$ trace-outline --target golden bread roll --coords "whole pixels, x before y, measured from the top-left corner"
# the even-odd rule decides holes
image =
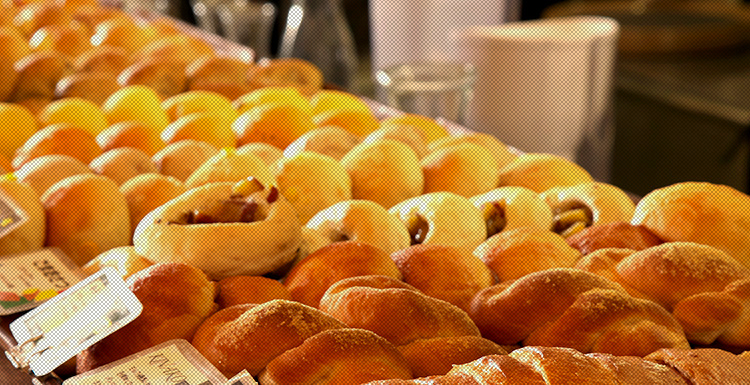
[[[514,384],[541,385],[551,385],[545,379],[541,373],[537,372],[535,366],[529,364],[518,360],[508,355],[488,355],[471,362],[454,366],[444,378],[445,384],[453,384],[452,379],[462,380],[465,378],[469,378],[480,384],[485,384],[510,385]]]
[[[38,52],[29,54],[15,63],[15,68],[18,78],[13,92],[9,101],[20,102],[30,99],[38,98],[51,99],[55,97],[56,85],[58,81],[69,74],[70,68],[70,64],[60,54],[53,52]]]
[[[47,219],[46,246],[59,248],[81,267],[99,254],[116,247],[131,245],[130,219],[127,203],[115,182],[106,177],[92,174],[82,174],[69,177],[60,181],[48,189],[41,198]]]
[[[192,345],[226,376],[230,377],[246,369],[251,375],[256,376],[276,357],[293,348],[302,345],[305,340],[324,330],[345,328],[345,325],[328,315],[314,308],[296,302],[284,300],[275,300],[260,304],[237,305],[218,311],[201,324],[192,340]]]
[[[134,274],[154,264],[150,261],[136,253],[133,246],[122,246],[108,250],[94,258],[83,266],[83,270],[86,275],[91,275],[107,267],[111,267],[116,269],[125,280]]]
[[[443,137],[430,142],[428,146],[430,151],[435,151],[439,149],[462,143],[471,143],[479,145],[487,150],[495,160],[497,165],[498,170],[504,167],[517,157],[517,154],[511,151],[509,147],[500,141],[494,136],[489,134],[477,132],[468,132]]]
[[[661,239],[646,227],[642,225],[633,225],[627,222],[618,221],[605,224],[593,225],[565,239],[569,245],[585,255],[589,254],[597,250],[611,248],[629,249],[639,251],[664,243]]]
[[[326,126],[313,129],[301,135],[297,139],[284,149],[284,156],[289,157],[304,151],[309,151],[327,155],[339,161],[350,151],[362,141],[361,137],[337,126]]]
[[[389,276],[395,279],[401,279],[401,273],[389,255],[380,249],[371,245],[354,241],[344,241],[330,244],[312,253],[296,264],[284,279],[284,284],[291,294],[294,300],[309,306],[318,307],[321,299],[330,286],[341,279],[358,276],[375,275]]]
[[[73,64],[74,71],[79,74],[86,73],[91,73],[108,74],[117,76],[130,66],[132,61],[129,55],[124,48],[109,45],[107,46],[99,46],[91,48],[77,57]]]
[[[345,279],[331,286],[320,302],[319,308],[350,327],[370,330],[398,346],[407,344],[415,340],[429,338],[474,335],[479,337],[479,331],[476,326],[464,311],[449,303],[426,295],[412,289],[392,288],[383,289],[370,287],[356,286],[340,291],[335,287]]]
[[[118,148],[128,147],[138,149],[152,156],[165,147],[159,136],[158,131],[139,121],[127,120],[119,123],[112,124],[97,135],[96,140],[103,152],[106,152]],[[199,154],[195,154],[197,161],[202,163]],[[157,162],[153,163],[158,166]]]
[[[250,80],[256,67],[253,63],[230,57],[206,57],[194,61],[189,64],[185,71],[187,79],[187,90],[199,90],[214,89],[220,86],[230,85],[237,86],[242,86],[245,90],[250,91]]]
[[[685,182],[655,190],[643,197],[638,204],[631,223],[635,225],[643,225],[667,242],[677,241],[692,242],[709,245],[723,250],[750,269],[750,239],[747,235],[750,230],[750,199],[747,195],[728,186],[695,182]]]
[[[480,211],[468,200],[462,196],[449,192],[436,192],[417,196],[401,202],[390,208],[389,212],[397,217],[407,226],[411,239],[411,244],[426,244],[457,247],[465,251],[471,252],[486,239],[486,227]]]
[[[94,159],[103,153],[92,133],[82,128],[63,123],[51,125],[41,129],[35,133],[17,150],[15,158],[13,160],[13,168],[18,169],[31,160],[47,155],[68,155],[87,165]]]
[[[536,192],[540,193],[555,187],[566,186],[573,186],[579,184],[593,182],[593,178],[586,170],[574,163],[561,157],[551,154],[527,153],[517,157],[500,170],[500,174],[498,182],[498,187],[511,186],[524,187]]]
[[[331,285],[324,295],[325,296],[331,297],[349,288],[356,287],[366,287],[380,289],[388,289],[393,288],[419,291],[418,289],[398,279],[393,278],[389,276],[377,275],[368,275],[366,276],[359,276],[342,279]]]
[[[56,85],[55,90],[55,99],[74,98],[79,98],[91,101],[97,105],[102,106],[111,94],[112,94],[121,88],[115,75],[108,73],[75,73],[61,78]]]
[[[280,58],[261,63],[252,74],[251,81],[253,87],[258,88],[271,86],[276,87],[292,86],[298,89],[303,96],[310,97],[323,88],[323,77],[321,71],[313,64],[304,60],[293,58]]]
[[[485,241],[476,248],[473,253],[486,264],[500,282],[518,279],[528,274],[546,269],[557,268],[573,267],[580,257],[580,253],[568,245],[561,236],[548,230],[532,227],[524,227],[496,234]]]
[[[120,186],[120,190],[126,200],[129,210],[132,236],[141,220],[149,213],[162,205],[184,193],[186,190],[183,184],[175,178],[155,173],[146,173],[134,177],[126,181]]]
[[[305,226],[306,227],[320,233],[322,237],[331,240],[332,242],[350,240],[366,243],[379,248],[389,255],[410,245],[409,232],[404,224],[380,205],[372,201],[366,200],[349,200],[337,203],[317,213]]]
[[[259,275],[275,272],[283,268],[293,260],[300,245],[301,227],[292,206],[280,195],[275,187],[265,187],[254,178],[236,183],[220,182],[191,189],[152,211],[141,220],[133,237],[133,243],[138,253],[156,262],[184,262],[198,267],[213,279],[221,279],[234,275]]]
[[[552,229],[553,217],[551,208],[541,199],[539,194],[531,190],[521,187],[508,186],[495,189],[485,193],[470,198],[471,203],[481,211],[484,219],[487,234],[485,238],[489,238],[498,233],[524,227],[534,227],[546,230]]]
[[[85,174],[91,174],[92,172],[88,165],[84,164],[79,160],[67,155],[46,155],[41,157],[36,158],[25,164],[14,173],[17,179],[21,181],[29,184],[40,197],[54,184],[70,176]]]
[[[453,366],[467,363],[488,355],[502,355],[508,353],[504,348],[491,341],[478,336],[461,336],[457,337],[441,337],[417,340],[397,348],[408,362],[414,377],[423,377],[447,374]]]
[[[184,182],[199,168],[220,151],[208,143],[192,140],[187,140],[168,145],[154,155],[152,159],[161,174],[173,177]]]
[[[429,296],[446,301],[466,311],[476,293],[485,288],[490,286],[493,282],[492,274],[489,269],[480,259],[473,255],[469,251],[448,246],[421,244],[423,245],[414,245],[392,254],[391,257],[403,277],[404,282],[408,283]]]
[[[596,360],[576,350],[563,348],[534,346],[521,348],[509,353],[509,356],[532,367],[543,376],[547,384],[580,384],[602,385],[618,383],[615,375]]]
[[[81,373],[123,358],[172,339],[191,339],[199,325],[217,308],[213,301],[215,294],[215,285],[201,271],[186,264],[157,264],[132,275],[127,281],[128,286],[143,305],[142,313],[133,321],[80,353],[77,360],[77,372]]]
[[[613,185],[597,182],[591,182],[565,187],[556,187],[541,193],[539,197],[550,206],[554,215],[553,222],[553,230],[566,238],[590,226],[619,222],[629,222],[632,218],[635,209],[635,205],[625,192]]]
[[[283,152],[276,147],[266,143],[256,142],[258,143],[249,143],[237,148],[237,153],[240,154],[249,153],[263,160],[269,168],[273,167],[277,162],[285,156]],[[287,156],[285,157],[291,158],[291,156]]]
[[[111,179],[121,186],[126,182],[140,175],[157,173],[156,166],[153,164],[149,155],[143,151],[135,148],[126,147],[109,150],[92,160],[89,166],[95,173],[107,177]]]
[[[637,252],[635,250],[624,248],[606,248],[592,252],[578,260],[574,268],[589,272],[603,277],[620,284],[632,295],[636,297],[643,298],[644,296],[635,289],[627,285],[617,271],[617,266],[622,260]]]
[[[31,185],[22,181],[7,177],[3,177],[0,181],[0,199],[7,200],[9,204],[20,210],[26,218],[26,221],[7,234],[0,238],[0,259],[4,256],[14,254],[24,253],[34,251],[42,248],[45,243],[45,237],[46,221],[44,208],[38,195]]]
[[[673,317],[655,304],[629,296],[621,285],[591,273],[573,269],[551,269],[527,275],[510,284],[492,286],[478,293],[474,299],[469,313],[486,338],[500,344],[512,344],[530,341],[544,345],[560,344],[575,348],[587,353],[595,349],[602,352],[614,351],[624,354],[643,356],[663,347],[687,348],[688,344],[679,325]],[[555,328],[571,330],[569,334],[554,335]],[[598,320],[588,325],[588,318]]]
[[[271,301],[277,299],[292,300],[292,295],[280,281],[262,276],[247,276],[239,275],[220,280],[217,284],[219,293],[216,301],[222,309],[236,305],[247,304],[259,304]]]
[[[466,142],[440,148],[430,153],[421,160],[421,165],[424,176],[424,193],[443,191],[451,192],[468,198],[477,195],[485,193],[497,187],[497,179],[499,168],[490,151],[477,144]]]
[[[392,344],[369,330],[344,328],[324,330],[307,339],[299,346],[288,350],[272,360],[258,378],[261,385],[305,385],[362,384],[370,381],[397,378],[410,379],[412,374],[407,361]]]
[[[368,143],[386,139],[402,142],[411,148],[420,160],[424,158],[429,152],[427,145],[426,133],[418,127],[414,126],[398,126],[392,125],[383,127],[382,126],[365,137],[362,141]]]
[[[158,93],[163,100],[183,92],[187,90],[187,78],[185,74],[186,64],[179,60],[161,59],[143,59],[139,60],[121,72],[118,78],[118,82],[121,87],[125,87],[135,85],[142,85],[150,87]]]

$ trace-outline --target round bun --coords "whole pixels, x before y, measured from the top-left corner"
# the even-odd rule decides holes
[[[491,341],[478,336],[461,336],[457,337],[442,337],[417,340],[398,348],[408,362],[414,377],[422,377],[447,374],[453,366],[467,363],[488,355],[501,355],[509,353],[503,348]]]
[[[218,282],[219,294],[217,298],[217,302],[222,309],[236,305],[249,304],[260,304],[277,299],[292,300],[292,296],[284,285],[280,281],[262,276],[246,276],[240,275],[223,279]]]
[[[583,183],[593,182],[593,178],[585,169],[570,161],[556,155],[536,153],[527,153],[517,157],[500,170],[498,186],[519,186],[540,193],[555,187],[566,186],[571,186]]]
[[[750,199],[747,195],[728,186],[694,182],[684,182],[655,190],[643,197],[636,207],[636,211],[631,223],[635,225],[643,225],[667,242],[678,241],[693,242],[709,245],[723,250],[746,266],[750,268],[750,239],[747,235],[750,231]]]
[[[257,190],[246,193],[236,189],[245,182],[237,184],[224,182],[214,183],[192,189],[150,212],[139,224],[132,239],[137,252],[156,262],[182,262],[194,265],[216,280],[235,275],[259,275],[274,272],[284,267],[294,259],[301,240],[301,227],[292,206],[280,195],[275,187],[266,188],[252,178]]]
[[[9,179],[2,179],[0,182],[0,195],[2,199],[9,199],[11,204],[15,204],[19,210],[23,212],[27,218],[26,222],[22,224],[9,233],[0,238],[0,256],[29,252],[40,249],[44,246],[46,221],[44,209],[37,194],[29,184],[21,181]]]
[[[133,233],[142,219],[149,213],[164,204],[185,192],[185,188],[183,184],[175,178],[155,173],[144,173],[124,182],[120,187],[120,190],[127,202],[129,208],[131,229]]]
[[[173,339],[191,339],[197,328],[217,307],[213,301],[215,294],[215,285],[199,270],[184,264],[159,264],[147,268],[131,276],[127,281],[128,287],[143,305],[142,313],[133,321],[109,336],[98,342],[78,355],[77,364],[78,374],[128,356]]]
[[[100,254],[115,247],[130,245],[130,219],[127,203],[117,184],[107,177],[91,174],[81,174],[64,179],[49,188],[42,198],[47,220],[46,246],[61,248],[73,261],[82,266]]]
[[[152,159],[161,174],[173,177],[181,181],[185,181],[203,164],[219,152],[219,149],[207,143],[194,140],[186,140],[168,145],[154,155]]]
[[[90,168],[96,173],[108,177],[120,185],[139,175],[150,173],[156,173],[157,169],[152,162],[150,156],[142,150],[126,147],[109,150],[91,161]]]
[[[605,224],[591,226],[571,236],[566,239],[567,243],[572,247],[578,250],[581,254],[586,255],[598,250],[612,248],[629,249],[638,251],[661,244],[663,241],[645,226],[639,225],[633,225],[627,222],[619,221]]]
[[[191,342],[203,355],[227,377],[233,376],[245,369],[255,377],[275,358],[288,350],[301,345],[308,338],[324,330],[345,328],[343,324],[330,316],[314,308],[296,302],[283,300],[275,300],[258,305],[236,305],[219,311],[202,323]]]
[[[47,155],[32,160],[24,165],[14,173],[17,179],[29,184],[36,192],[40,197],[53,185],[61,180],[71,176],[83,174],[92,173],[91,169],[88,166],[77,159],[66,155]]]
[[[466,313],[459,308],[447,302],[425,295],[416,290],[397,288],[380,289],[369,287],[356,286],[340,291],[336,288],[337,283],[332,286],[320,302],[319,308],[350,327],[370,330],[398,346],[407,344],[415,340],[427,338],[472,335],[479,336],[479,330]]]
[[[17,150],[13,163],[14,169],[19,169],[26,163],[36,158],[48,155],[67,155],[72,157],[87,165],[102,153],[94,135],[85,129],[75,127],[67,124],[62,123],[52,125],[41,129],[29,138],[22,147]]]
[[[410,379],[412,374],[407,361],[392,344],[369,330],[344,328],[340,329],[325,330],[307,339],[298,347],[288,350],[271,361],[260,375],[259,381],[263,384],[274,385],[291,384],[304,385],[363,384],[371,381],[397,378],[402,379]]]
[[[401,279],[401,273],[392,259],[383,251],[378,248],[364,243],[354,241],[334,242],[314,252],[295,265],[285,278],[284,283],[294,300],[313,307],[318,307],[320,300],[330,285],[342,279],[356,276],[375,275],[389,276],[395,279]]]
[[[391,257],[403,276],[403,280],[428,295],[448,302],[464,310],[468,310],[470,302],[477,292],[493,284],[492,274],[486,265],[478,258],[468,251],[448,246],[430,245],[424,245],[411,246],[395,253]]]

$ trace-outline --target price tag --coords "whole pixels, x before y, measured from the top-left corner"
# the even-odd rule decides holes
[[[188,342],[184,340],[172,340],[117,361],[71,378],[65,381],[63,385],[225,385],[226,378]]]
[[[257,383],[253,377],[246,371],[248,370],[244,370],[226,382],[224,385],[257,385]]]
[[[0,238],[1,238],[10,233],[25,222],[28,218],[27,214],[8,196],[0,190]]]
[[[63,254],[61,250],[54,248],[49,248],[27,253],[0,257],[0,316],[21,312],[34,308],[67,289],[84,278],[84,273],[73,261]]]
[[[82,281],[11,323],[10,330],[19,345],[5,353],[17,368],[29,370],[34,376],[41,376],[49,373],[66,361],[136,318],[142,310],[142,305],[128,288],[120,275],[115,269],[107,268]]]

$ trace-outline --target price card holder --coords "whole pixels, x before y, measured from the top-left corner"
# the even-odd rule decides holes
[[[8,234],[24,223],[28,218],[27,214],[9,197],[0,190],[0,238],[1,238]]]
[[[246,371],[248,370],[244,370],[226,382],[224,385],[257,385],[257,383],[253,377]]]
[[[171,340],[112,363],[68,379],[62,384],[67,385],[129,385],[133,384],[166,385],[222,385],[226,384],[226,378],[186,340]],[[254,379],[252,383],[242,382],[238,384],[255,384]]]
[[[72,286],[84,278],[84,272],[77,265],[60,250],[56,248],[47,248],[28,253],[0,257],[0,316],[22,312],[36,307]]]
[[[46,375],[69,359],[98,341],[135,319],[142,312],[142,305],[128,288],[120,275],[115,269],[107,268],[82,281],[11,323],[10,330],[19,345],[7,351],[6,355],[17,368],[27,370],[34,376]]]

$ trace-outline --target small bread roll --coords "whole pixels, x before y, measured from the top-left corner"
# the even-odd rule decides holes
[[[249,304],[260,304],[277,299],[292,300],[292,295],[280,281],[273,279],[260,276],[247,276],[239,275],[219,280],[218,285],[219,293],[216,301],[222,309],[236,305]]]
[[[0,259],[6,255],[30,252],[40,249],[44,246],[45,240],[45,231],[46,225],[45,212],[39,197],[33,188],[28,183],[10,178],[2,178],[0,181],[0,199],[6,200],[22,212],[26,216],[27,220],[12,231],[0,238]]]
[[[528,153],[519,156],[501,169],[498,183],[498,187],[511,186],[517,186],[524,187],[536,192],[540,193],[555,187],[568,186],[593,182],[591,175],[584,169],[578,165],[561,157],[550,154]]]
[[[615,186],[598,182],[591,182],[565,187],[557,187],[543,192],[540,196],[550,207],[554,215],[553,222],[553,230],[566,238],[578,232],[587,227],[615,222],[629,222],[632,218],[635,209],[635,205],[625,192]]]
[[[316,251],[295,265],[285,278],[284,284],[291,294],[294,300],[313,307],[318,307],[321,299],[328,288],[334,283],[345,278],[369,275],[381,275],[401,279],[401,273],[389,255],[377,247],[356,241],[345,241],[331,244]]]
[[[410,379],[412,374],[407,361],[392,344],[383,338],[368,330],[346,328],[325,330],[307,339],[299,346],[286,351],[271,361],[259,377],[259,382],[264,385],[308,385],[363,384],[371,381],[396,378]]]
[[[302,345],[305,340],[324,330],[345,328],[345,325],[328,315],[314,308],[296,302],[283,300],[274,300],[260,305],[237,305],[221,310],[214,314],[201,324],[192,340],[192,344],[218,369],[227,377],[231,377],[243,370],[247,370],[251,375],[256,376],[275,358],[292,348]]]
[[[186,63],[180,60],[163,59],[145,58],[139,60],[121,72],[118,78],[118,82],[121,87],[125,87],[135,85],[143,85],[154,89],[164,100],[187,90],[187,78],[185,74]]]
[[[477,144],[467,142],[440,148],[430,153],[421,160],[421,165],[424,176],[424,193],[443,191],[451,192],[468,198],[477,195],[485,193],[497,187],[497,179],[499,168],[495,159],[491,153],[483,147]]]
[[[667,242],[677,241],[692,242],[709,245],[723,250],[746,266],[750,268],[750,239],[747,235],[750,230],[750,196],[728,186],[695,182],[684,182],[655,190],[643,197],[638,204],[631,223],[635,225],[643,225]]]
[[[477,292],[493,284],[492,274],[489,269],[480,259],[473,255],[469,251],[448,246],[430,245],[414,245],[392,254],[391,257],[403,276],[403,280],[428,295],[448,302],[466,311]]]
[[[491,341],[478,336],[461,336],[457,337],[441,337],[417,340],[397,348],[408,361],[414,377],[423,377],[447,374],[454,365],[461,365],[489,355],[501,355],[509,353],[503,347]]]
[[[498,170],[504,167],[519,155],[512,151],[509,147],[500,141],[494,136],[489,134],[477,132],[468,132],[448,136],[437,139],[429,143],[429,150],[434,151],[440,148],[443,148],[462,143],[471,143],[479,145],[489,151],[496,162]]]
[[[320,309],[342,322],[350,327],[371,330],[397,346],[404,345],[419,339],[439,337],[479,335],[479,330],[463,310],[447,302],[426,295],[412,289],[390,288],[382,289],[358,286],[348,288],[342,291],[336,288],[338,283],[331,286],[320,302]]]
[[[470,202],[482,212],[487,234],[485,238],[489,238],[498,233],[524,227],[534,227],[547,230],[552,228],[553,216],[551,208],[541,198],[539,194],[531,190],[521,187],[508,186],[494,189],[486,193],[470,197]]]
[[[168,145],[154,155],[152,159],[161,174],[174,177],[179,180],[184,182],[200,167],[219,152],[219,149],[207,143],[193,140],[186,140]]]
[[[18,102],[35,98],[52,99],[55,97],[56,85],[60,79],[67,75],[70,70],[70,65],[61,53],[51,52],[38,52],[32,53],[24,57],[15,63],[15,70],[18,76],[18,79],[11,97],[9,101]]]
[[[613,222],[608,224],[594,225],[584,229],[580,232],[570,236],[566,240],[569,245],[585,255],[589,254],[597,250],[612,248],[628,249],[640,251],[660,244],[664,242],[654,233],[644,226],[640,225],[633,225],[627,222]]]
[[[68,155],[87,165],[102,153],[94,135],[87,130],[62,123],[45,127],[38,131],[27,140],[24,145],[17,150],[15,158],[13,160],[13,167],[17,169],[21,168],[24,164],[36,158],[48,155]]]
[[[131,232],[129,212],[127,203],[117,184],[107,177],[91,174],[81,174],[64,179],[49,188],[41,198],[47,218],[47,227],[46,246],[61,248],[73,261],[82,266],[100,254],[112,248],[129,245]]]
[[[362,142],[362,138],[342,128],[335,126],[326,126],[313,129],[303,134],[288,146],[284,150],[284,157],[290,157],[304,151],[308,151],[327,155],[339,161],[350,151],[357,145]]]
[[[148,154],[138,149],[127,147],[109,150],[90,162],[89,167],[96,173],[108,177],[120,185],[139,175],[158,172],[156,168]]]
[[[143,305],[142,313],[132,322],[80,353],[77,358],[77,372],[81,373],[112,362],[173,339],[191,339],[199,325],[217,308],[213,301],[215,294],[215,285],[201,271],[186,264],[158,264],[145,269],[130,277],[127,282],[129,288]]]
[[[127,202],[129,210],[131,228],[133,234],[139,223],[146,215],[160,206],[177,197],[186,191],[184,185],[175,178],[155,173],[144,173],[124,182],[120,187],[120,190]]]
[[[573,267],[581,255],[578,251],[569,246],[561,236],[548,230],[531,227],[524,227],[513,230],[499,233],[491,237],[477,247],[474,251],[474,255],[484,262],[500,282],[518,279],[530,273],[553,268]]]
[[[132,239],[137,252],[156,262],[181,262],[191,264],[201,269],[213,279],[221,279],[234,275],[260,275],[278,271],[294,260],[301,241],[301,228],[293,208],[274,187],[266,188],[254,178],[237,183],[219,182],[192,189],[152,211],[141,220]]]

